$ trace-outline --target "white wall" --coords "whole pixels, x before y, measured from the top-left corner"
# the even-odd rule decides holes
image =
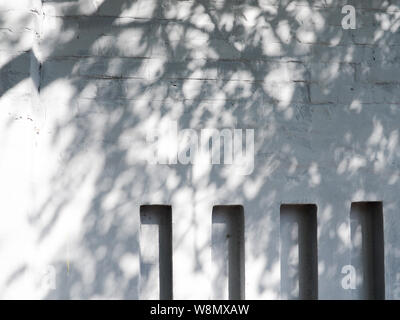
[[[217,284],[213,279],[212,246],[212,210],[215,205],[242,205],[244,210],[245,299],[277,299],[281,297],[280,230],[280,207],[282,203],[304,203],[317,205],[318,271],[318,298],[351,299],[359,296],[342,287],[342,267],[352,263],[350,219],[351,203],[357,201],[383,201],[384,224],[385,294],[387,299],[400,298],[400,244],[399,197],[400,157],[398,135],[400,93],[398,75],[400,70],[399,1],[358,0],[348,1],[288,1],[284,0],[234,1],[133,0],[31,1],[2,2],[0,11],[0,298],[140,298],[140,204],[163,204],[172,205],[173,298],[212,298]],[[146,159],[152,150],[145,136],[167,127],[171,121],[177,121],[180,129],[253,129],[255,135],[254,170],[247,176],[231,165],[150,164]],[[341,9],[347,3],[356,7],[357,27],[353,30],[343,30]]]

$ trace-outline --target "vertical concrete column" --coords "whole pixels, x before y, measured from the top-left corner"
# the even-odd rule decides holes
[[[211,196],[205,192],[200,194],[202,196],[197,198],[193,190],[186,189],[177,194],[172,201],[174,211],[173,220],[174,232],[173,236],[174,242],[174,299],[212,299],[211,256],[211,218],[213,203],[208,200]]]
[[[274,196],[270,197],[268,195],[262,205],[254,201],[244,201],[243,205],[246,209],[244,222],[245,224],[245,232],[244,236],[245,240],[245,299],[272,300],[279,299],[280,285],[280,267],[279,244],[279,220],[280,202],[276,200]]]
[[[327,299],[351,299],[351,290],[343,286],[343,281],[347,274],[343,272],[351,262],[351,251],[350,220],[349,215],[351,202],[348,201],[348,195],[329,180],[327,180],[327,183],[322,185],[318,191],[318,212],[317,216],[318,226],[318,299],[322,300]]]

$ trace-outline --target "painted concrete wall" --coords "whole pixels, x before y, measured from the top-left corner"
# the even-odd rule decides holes
[[[0,3],[0,298],[76,299],[107,298],[144,299],[141,253],[151,235],[140,237],[153,230],[155,239],[162,237],[151,224],[141,228],[140,205],[163,204],[172,206],[172,283],[173,299],[190,299],[228,298],[228,273],[215,271],[212,248],[230,247],[214,231],[229,232],[229,227],[213,226],[212,212],[215,205],[242,205],[244,214],[244,296],[248,299],[280,299],[288,283],[281,283],[281,249],[295,239],[280,233],[280,210],[282,204],[316,204],[317,210],[318,299],[350,299],[362,297],[358,289],[344,289],[342,268],[353,264],[358,268],[363,260],[352,239],[350,218],[351,202],[382,201],[383,218],[385,298],[400,299],[400,204],[399,200],[400,154],[399,148],[400,98],[400,2],[396,0],[211,1],[205,0],[102,0],[60,1],[20,0]],[[179,130],[193,129],[200,134],[205,129],[254,129],[254,168],[245,174],[233,164],[154,164],[150,161],[153,150],[147,137],[156,132],[164,138],[164,130],[176,120]],[[357,29],[343,30],[341,9],[346,3],[356,7]],[[161,151],[171,157],[171,139],[166,139]],[[156,239],[154,252],[146,252],[157,265]]]

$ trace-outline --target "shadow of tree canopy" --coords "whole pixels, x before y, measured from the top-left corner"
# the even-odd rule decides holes
[[[325,249],[329,240],[330,253],[321,254],[319,274],[320,288],[333,279],[340,279],[340,269],[349,256],[348,243],[340,235],[342,224],[347,223],[348,203],[336,204],[337,199],[388,197],[382,185],[398,191],[399,170],[398,127],[399,81],[392,68],[399,62],[399,44],[400,9],[397,1],[327,1],[179,0],[161,1],[105,0],[101,1],[43,1],[43,13],[31,12],[42,23],[38,39],[39,57],[31,50],[24,51],[0,67],[1,76],[0,99],[25,79],[39,74],[40,110],[34,119],[38,127],[39,153],[47,145],[50,167],[48,173],[33,183],[35,188],[46,185],[44,191],[38,193],[30,222],[38,231],[38,245],[50,240],[69,221],[78,221],[79,231],[61,246],[51,262],[57,269],[57,290],[49,291],[46,298],[90,298],[101,297],[138,298],[139,271],[127,273],[120,262],[139,255],[138,215],[131,209],[146,203],[185,203],[190,212],[184,226],[175,226],[174,250],[192,250],[195,261],[187,263],[194,273],[206,273],[204,262],[211,245],[202,238],[201,216],[212,221],[209,216],[198,209],[207,197],[215,204],[242,204],[245,212],[246,259],[254,262],[255,272],[251,279],[258,296],[279,297],[279,279],[273,278],[279,265],[279,204],[289,202],[318,203],[319,245]],[[214,165],[203,169],[183,164],[151,165],[146,160],[149,151],[146,135],[169,121],[177,121],[179,129],[230,128],[255,130],[255,163],[253,172],[247,176],[236,176],[228,166]],[[357,29],[343,30],[341,9],[346,3],[356,6]],[[46,159],[38,157],[38,173],[46,169]],[[39,65],[37,70],[27,72],[26,62]],[[68,245],[70,252],[67,273],[65,253]],[[9,48],[18,45],[10,41]]]

